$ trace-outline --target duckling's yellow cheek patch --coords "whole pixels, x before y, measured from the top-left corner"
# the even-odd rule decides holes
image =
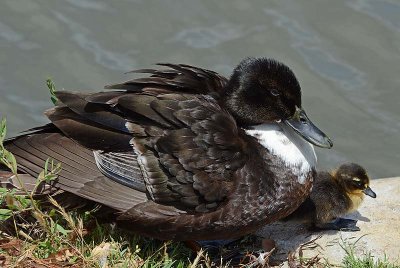
[[[354,192],[348,195],[351,200],[352,204],[351,208],[349,212],[351,212],[357,210],[363,201],[364,197],[363,193],[360,191],[359,193],[358,190],[356,194],[356,192]]]

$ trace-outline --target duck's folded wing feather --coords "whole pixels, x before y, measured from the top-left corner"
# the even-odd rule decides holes
[[[6,142],[6,148],[14,154],[18,163],[18,172],[23,173],[19,178],[23,183],[26,190],[30,191],[35,189],[35,179],[43,169],[45,161],[50,158],[56,163],[61,163],[62,169],[56,181],[47,184],[43,184],[36,189],[36,195],[42,195],[46,194],[53,195],[57,195],[62,191],[66,191],[89,200],[97,202],[121,211],[127,210],[136,204],[147,201],[146,194],[130,187],[128,187],[111,180],[99,171],[92,151],[81,146],[72,140],[60,133],[38,133],[19,137]],[[18,188],[21,188],[17,179],[11,173],[9,177],[3,176],[0,180],[3,187],[9,188],[13,185]]]
[[[63,169],[54,187],[111,207],[123,211],[136,206],[166,215],[171,213],[204,212],[217,209],[219,205],[227,200],[234,186],[235,172],[246,164],[249,154],[241,131],[232,117],[220,107],[215,99],[206,96],[189,94],[151,94],[122,92],[87,95],[64,92],[56,94],[62,104],[45,112],[60,132],[31,134],[9,141],[6,147],[15,154],[23,171],[34,176],[40,172],[46,159],[50,157],[62,163]]]
[[[221,94],[227,82],[226,78],[213,71],[193,66],[182,64],[159,63],[158,66],[168,67],[168,69],[142,69],[133,71],[129,73],[146,73],[150,74],[150,77],[133,79],[122,83],[105,86],[109,89],[124,89],[130,91],[155,92],[172,92],[170,91],[195,94]]]
[[[175,203],[177,207],[187,210],[206,211],[216,207],[228,197],[233,185],[234,172],[245,164],[247,160],[247,153],[245,144],[233,118],[219,106],[215,99],[199,95],[195,96],[184,94],[161,94],[156,96],[132,94],[128,94],[115,100],[114,107],[128,115],[136,114],[141,116],[129,118],[135,123],[144,126],[147,137],[134,137],[131,142],[138,157],[138,161],[145,179],[147,192],[155,202],[163,204]],[[149,120],[155,123],[151,125],[145,125]]]

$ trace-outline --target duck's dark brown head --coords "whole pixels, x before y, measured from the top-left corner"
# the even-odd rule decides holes
[[[347,163],[341,165],[333,174],[334,179],[340,184],[347,194],[351,195],[355,195],[364,194],[369,196],[375,199],[376,195],[375,192],[371,189],[369,185],[370,181],[369,177],[365,169],[359,165],[354,163]]]
[[[244,127],[266,123],[278,122],[282,121],[291,127],[306,140],[318,146],[328,148],[332,148],[332,143],[329,138],[312,123],[307,116],[301,105],[301,88],[293,72],[285,65],[272,59],[262,58],[249,58],[244,60],[235,68],[226,88],[225,94],[222,99],[226,108],[236,119],[239,124]]]

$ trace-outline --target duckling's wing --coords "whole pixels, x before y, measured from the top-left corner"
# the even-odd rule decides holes
[[[151,76],[144,78],[137,78],[122,83],[105,86],[109,89],[124,89],[130,91],[155,92],[178,92],[194,94],[216,94],[217,96],[222,93],[227,82],[226,78],[213,71],[185,64],[158,63],[159,66],[168,67],[164,69],[142,69],[133,71],[130,73],[147,73]]]

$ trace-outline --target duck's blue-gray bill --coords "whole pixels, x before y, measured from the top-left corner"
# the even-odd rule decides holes
[[[287,125],[291,127],[300,135],[306,140],[316,146],[324,148],[332,148],[333,144],[329,137],[314,125],[308,117],[303,109],[299,109],[293,117],[284,121]]]

